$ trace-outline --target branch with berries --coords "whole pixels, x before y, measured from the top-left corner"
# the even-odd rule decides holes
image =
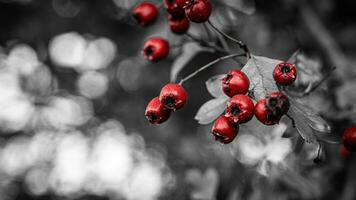
[[[196,117],[203,124],[213,122],[212,133],[216,140],[223,144],[231,143],[238,133],[240,125],[249,122],[254,116],[262,123],[267,126],[278,124],[284,115],[289,118],[293,127],[297,129],[303,139],[307,142],[316,144],[321,148],[319,144],[320,137],[316,133],[330,133],[331,129],[328,123],[311,109],[307,108],[300,97],[308,95],[312,92],[294,93],[293,88],[298,75],[298,63],[293,60],[299,54],[294,54],[289,61],[284,61],[253,55],[245,43],[231,36],[218,28],[209,19],[213,9],[209,0],[163,0],[168,16],[168,23],[171,31],[176,34],[186,36],[203,47],[207,47],[225,55],[203,66],[177,83],[169,83],[162,88],[159,96],[152,99],[148,104],[145,112],[145,116],[151,124],[159,125],[169,119],[171,113],[183,108],[187,101],[188,97],[187,93],[183,86],[186,82],[195,77],[201,72],[214,65],[224,60],[237,58],[242,56],[246,57],[247,62],[241,70],[232,70],[221,78],[214,80],[210,87],[216,87],[223,95],[214,95],[220,101],[208,102],[200,108]],[[237,44],[243,53],[231,52],[222,41],[220,46],[216,45],[188,33],[190,23],[203,23],[205,28],[210,27],[219,38],[223,38]],[[167,58],[170,49],[169,42],[162,38],[150,38],[144,44],[143,53],[148,60],[154,62]],[[158,12],[156,7],[152,4],[146,2],[138,5],[134,8],[133,15],[134,20],[143,27],[151,24],[156,20]],[[328,74],[323,80],[313,86],[313,92],[327,78]],[[221,106],[222,102],[226,106]]]

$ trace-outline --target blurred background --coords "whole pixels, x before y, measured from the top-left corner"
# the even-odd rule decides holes
[[[300,150],[294,148],[299,138],[286,122],[274,127],[265,127],[254,121],[242,127],[237,138],[231,145],[219,145],[210,133],[211,125],[201,126],[193,119],[200,106],[211,98],[204,86],[205,81],[213,75],[225,73],[230,69],[240,67],[234,62],[226,61],[208,70],[187,84],[186,89],[190,95],[188,105],[160,126],[150,126],[143,115],[148,101],[158,94],[162,86],[168,83],[172,64],[181,53],[181,49],[174,49],[167,60],[156,63],[147,62],[142,55],[142,47],[145,40],[152,36],[163,36],[173,44],[179,43],[184,36],[177,36],[170,32],[162,2],[152,0],[160,9],[159,19],[151,26],[142,28],[133,23],[130,11],[140,0],[0,0],[0,200],[89,199],[93,200],[108,199],[150,200],[157,199],[207,199],[248,200],[271,199],[275,200],[294,199],[331,199],[356,200],[356,156],[339,153],[341,145],[323,143],[323,161],[317,165],[313,162],[318,150],[305,143]],[[253,53],[286,61],[298,49],[304,52],[302,59],[312,66],[300,82],[302,84],[321,79],[323,73],[335,66],[339,69],[318,91],[307,97],[308,104],[326,118],[333,127],[333,134],[340,136],[345,128],[356,124],[355,90],[356,26],[356,2],[352,0],[331,0],[315,1],[279,0],[275,1],[223,0],[214,2],[213,22],[222,29],[246,42]],[[220,55],[203,51],[196,55],[187,65],[179,76],[181,78]],[[206,38],[204,28],[199,24],[192,24],[189,33]]]

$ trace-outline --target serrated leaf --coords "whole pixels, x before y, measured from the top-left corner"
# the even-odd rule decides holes
[[[253,0],[222,0],[221,2],[225,5],[229,7],[233,8],[245,14],[249,15],[253,14],[256,10],[255,1]]]
[[[295,122],[296,128],[299,133],[304,140],[309,143],[317,144],[317,138],[314,134],[312,129],[305,121],[301,115],[300,114],[298,109],[297,111],[293,105],[292,104],[288,113],[294,120]]]
[[[253,93],[254,96],[256,100],[263,98],[269,93],[274,91],[278,91],[278,88],[273,78],[273,71],[276,65],[283,61],[268,58],[259,56],[256,56],[252,55],[251,57],[243,68],[242,71],[249,77],[250,81],[250,89]]]
[[[206,87],[208,91],[213,97],[217,98],[224,97],[226,96],[222,89],[222,85],[221,80],[227,75],[223,74],[220,74],[222,75],[217,75],[212,77],[206,81]]]
[[[217,98],[208,101],[200,107],[195,117],[195,120],[197,120],[199,124],[208,124],[212,122],[220,116],[224,111],[226,107],[226,104],[228,100],[228,98]]]
[[[170,76],[171,82],[175,82],[179,73],[199,52],[206,51],[209,49],[205,48],[204,48],[195,43],[191,42],[187,43],[185,43],[182,48],[182,52],[173,63]]]

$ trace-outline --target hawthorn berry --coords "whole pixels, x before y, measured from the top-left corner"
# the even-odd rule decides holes
[[[293,64],[286,62],[282,62],[276,66],[273,72],[273,77],[277,84],[285,86],[290,85],[296,80],[297,74],[297,70],[294,64]]]
[[[352,127],[345,130],[343,135],[342,140],[343,144],[347,150],[352,152],[356,152],[356,127]]]
[[[182,34],[186,33],[189,28],[190,24],[189,20],[185,16],[181,17],[169,16],[169,24],[171,31],[177,34]]]
[[[239,126],[238,124],[234,124],[229,121],[229,119],[224,116],[220,116],[214,123],[213,127],[212,128],[212,133],[216,140],[223,144],[227,144],[232,142],[236,136],[239,130]]]
[[[288,97],[283,94],[284,93],[278,92],[274,92],[272,93],[266,97],[267,105],[274,115],[279,116],[286,115],[290,107],[290,103]]]
[[[255,115],[258,120],[264,124],[269,126],[270,125],[274,125],[278,123],[279,123],[281,116],[275,115],[269,107],[268,105],[267,107],[267,100],[265,99],[261,99],[256,103],[255,108]]]
[[[177,84],[169,83],[162,88],[160,94],[159,99],[162,105],[166,108],[174,111],[180,109],[186,104],[187,98],[187,94],[185,90],[181,85]]]
[[[151,38],[149,39],[145,42],[143,51],[146,58],[150,61],[158,61],[168,56],[169,52],[169,44],[165,39],[156,37],[155,38]]]
[[[250,97],[249,97],[245,95],[236,95],[231,98],[225,111],[225,117],[229,118],[230,121],[234,123],[245,123],[251,120],[254,114],[254,104]]]
[[[250,83],[249,79],[245,73],[240,70],[232,70],[234,71],[230,71],[222,80],[222,88],[224,92],[227,96],[232,97],[237,94],[246,94],[248,91]]]
[[[165,108],[164,107],[161,103],[159,99],[159,97],[156,97],[152,99],[148,104],[145,111],[145,115],[147,119],[151,124],[156,124],[154,125],[160,124],[166,121],[170,116],[170,111]]]
[[[164,0],[164,4],[166,9],[168,13],[176,17],[181,17],[185,16],[185,12],[183,6],[180,6],[178,5],[176,0]]]
[[[185,8],[185,12],[190,21],[198,23],[200,23],[204,22],[208,20],[212,12],[212,6],[209,0],[187,0],[187,1],[184,7]]]
[[[158,11],[155,5],[151,3],[147,2],[143,2],[143,3],[138,4],[133,10],[132,14],[133,18],[136,22],[142,26],[146,26],[153,23],[156,19],[158,15]]]
[[[187,4],[187,2],[188,4],[190,0],[175,0],[177,5],[180,7],[184,8]]]

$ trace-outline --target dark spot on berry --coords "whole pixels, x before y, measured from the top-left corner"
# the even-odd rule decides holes
[[[154,123],[158,121],[159,119],[159,118],[156,114],[152,113],[150,113],[146,115],[147,120],[151,123]]]
[[[219,134],[214,132],[213,134],[215,138],[216,141],[224,142],[224,141],[228,140],[228,138]]]
[[[282,72],[284,73],[288,73],[292,70],[286,65],[284,65],[281,69]]]
[[[224,88],[224,91],[228,93],[232,92],[230,91],[232,90],[228,87]]]
[[[275,98],[269,98],[268,105],[270,108],[273,108],[277,106],[278,102],[279,101]]]
[[[238,106],[235,106],[231,108],[231,113],[235,116],[239,115],[241,112],[241,111]]]
[[[169,108],[174,108],[176,104],[176,102],[175,98],[171,97],[167,97],[166,99],[165,97],[164,104]]]
[[[139,24],[141,24],[141,20],[142,21],[140,16],[136,14],[134,14],[133,17],[135,21]]]
[[[148,56],[153,54],[154,52],[154,48],[152,46],[148,46],[145,50],[145,54]]]

